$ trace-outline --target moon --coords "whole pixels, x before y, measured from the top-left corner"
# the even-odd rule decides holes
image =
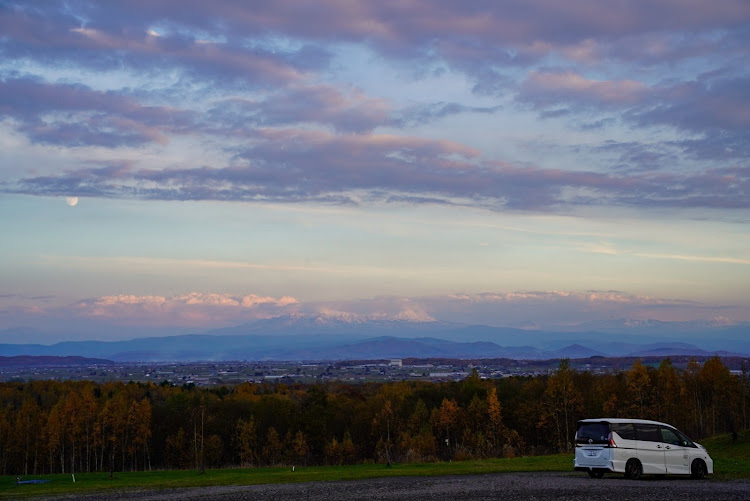
[[[72,207],[77,205],[78,203],[78,197],[72,196],[74,197],[66,197],[65,200],[67,204],[68,205]]]

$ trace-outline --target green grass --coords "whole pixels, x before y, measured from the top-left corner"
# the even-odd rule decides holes
[[[16,486],[14,476],[0,476],[0,499],[32,496],[67,495],[83,494],[109,490],[160,489],[225,485],[243,485],[365,479],[372,478],[402,476],[435,476],[457,474],[473,474],[507,472],[529,472],[552,471],[572,472],[573,462],[572,454],[557,455],[435,463],[397,464],[390,467],[380,464],[371,464],[335,467],[298,467],[294,473],[290,468],[265,468],[208,470],[202,475],[193,470],[180,471],[124,472],[114,474],[114,479],[110,480],[108,473],[78,473],[74,484],[70,474],[28,476],[24,479],[38,478],[52,480],[46,484]],[[701,441],[714,459],[715,478],[722,479],[750,478],[750,431],[740,433],[738,441],[733,442],[728,434]]]
[[[733,441],[730,435],[722,435],[708,439],[700,440],[701,445],[705,446],[714,461],[714,467],[715,477],[723,479],[738,478],[750,478],[750,430],[738,433],[738,441]]]
[[[23,479],[50,479],[49,483],[16,486],[14,477],[6,476],[0,477],[0,498],[55,495],[60,494],[82,494],[113,489],[161,489],[223,485],[245,485],[321,481],[350,480],[399,476],[435,476],[455,474],[470,474],[531,471],[572,471],[572,456],[568,454],[559,455],[453,462],[406,464],[395,464],[390,467],[380,464],[371,464],[334,467],[299,467],[293,472],[288,468],[265,468],[208,470],[202,475],[193,470],[180,471],[124,472],[114,474],[114,479],[110,480],[108,473],[78,473],[74,484],[70,474],[28,476]]]

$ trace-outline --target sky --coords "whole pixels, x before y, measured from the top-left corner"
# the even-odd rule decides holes
[[[646,0],[390,1],[127,1],[0,1],[0,342],[129,338],[161,332],[195,332],[290,314],[362,320],[444,321],[535,329],[573,328],[616,319],[673,321],[731,325],[750,321],[750,4],[745,0]]]

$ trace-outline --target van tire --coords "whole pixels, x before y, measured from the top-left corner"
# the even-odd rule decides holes
[[[691,477],[694,479],[703,479],[706,474],[706,467],[704,462],[699,459],[695,459],[691,465]]]
[[[632,458],[627,461],[625,468],[625,478],[633,480],[640,478],[642,471],[642,466],[639,460],[634,458]]]

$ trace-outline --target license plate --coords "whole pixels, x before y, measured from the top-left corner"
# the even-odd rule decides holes
[[[586,450],[586,456],[593,457],[597,456],[598,455],[598,451],[594,450]]]

